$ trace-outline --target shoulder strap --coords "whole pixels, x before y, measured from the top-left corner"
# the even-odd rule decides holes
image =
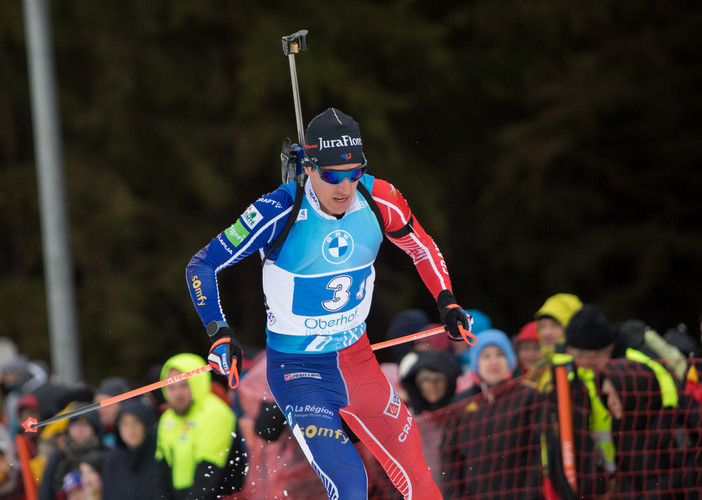
[[[384,222],[382,216],[378,207],[365,185],[359,182],[357,186],[357,190],[361,193],[368,203],[371,209],[375,215],[378,221],[380,228],[383,233],[385,232],[384,227]]]
[[[282,231],[266,253],[262,260],[262,265],[265,263],[269,255],[276,249],[281,246],[287,237],[298,216],[304,195],[304,182],[296,182],[296,189],[294,197],[294,203],[285,225]]]
[[[382,232],[384,232],[388,237],[398,239],[396,238],[401,238],[413,232],[413,216],[411,216],[407,224],[398,230],[394,231],[385,231],[383,218],[376,203],[367,189],[360,181],[357,188],[368,202],[370,207],[375,214]]]

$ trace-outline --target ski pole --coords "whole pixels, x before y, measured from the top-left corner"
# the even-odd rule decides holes
[[[445,326],[441,326],[435,328],[419,332],[394,339],[392,339],[371,345],[373,351],[428,337],[441,333],[445,333]],[[463,338],[467,344],[472,346],[477,344],[477,339],[473,333],[467,330],[462,325],[458,324],[459,330]]]
[[[55,422],[90,412],[100,408],[138,396],[162,387],[182,381],[213,369],[209,364],[188,372],[182,373],[148,385],[108,398],[96,403],[71,411],[61,414],[39,422],[30,416],[22,425],[26,432],[36,432],[38,428],[42,427]]]
[[[282,37],[282,47],[284,53],[288,58],[290,69],[296,118],[298,135],[299,145],[304,147],[304,126],[302,117],[300,97],[296,68],[295,55],[301,50],[307,50],[307,40],[308,30],[301,30],[293,34]]]
[[[96,403],[46,419],[40,422],[30,416],[21,424],[26,432],[36,432],[39,428],[58,421],[70,418],[135,397],[172,384],[183,381],[189,378],[213,370],[209,364],[188,372],[182,373],[124,393],[108,398]],[[370,345],[373,351],[435,335],[446,331],[442,326]],[[465,341],[470,345],[474,345],[478,342],[473,334],[459,325],[459,329]],[[236,366],[232,366],[232,372],[238,384],[239,375],[236,371]],[[469,337],[474,341],[470,342]],[[230,373],[230,381],[232,376]]]
[[[573,360],[572,356],[557,351],[553,356],[552,361],[556,382],[559,426],[561,443],[562,464],[564,474],[573,492],[577,492],[577,476],[573,426],[573,421],[570,385],[568,378],[569,365]]]

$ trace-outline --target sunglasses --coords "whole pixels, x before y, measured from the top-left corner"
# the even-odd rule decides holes
[[[364,164],[361,166],[351,170],[328,170],[318,166],[316,168],[322,180],[329,184],[336,185],[341,183],[347,178],[351,183],[356,182],[363,176],[366,170],[366,165]]]

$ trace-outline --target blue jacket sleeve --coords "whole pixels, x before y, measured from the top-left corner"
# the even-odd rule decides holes
[[[217,276],[219,271],[236,263],[257,251],[262,257],[281,232],[292,209],[294,188],[294,183],[289,183],[293,185],[283,185],[275,191],[263,196],[248,207],[235,223],[220,233],[195,255],[191,259],[186,268],[186,278],[191,298],[204,326],[213,320],[222,321],[226,319],[220,303]]]

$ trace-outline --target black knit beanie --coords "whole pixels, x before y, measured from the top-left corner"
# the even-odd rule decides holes
[[[617,335],[617,331],[615,326],[602,311],[592,304],[585,304],[571,319],[566,329],[566,344],[571,347],[589,350],[599,350],[612,344],[616,341]]]
[[[305,150],[308,157],[313,163],[321,167],[360,163],[363,163],[363,146],[358,123],[349,116],[335,108],[330,108],[317,116],[310,122],[306,131]]]

